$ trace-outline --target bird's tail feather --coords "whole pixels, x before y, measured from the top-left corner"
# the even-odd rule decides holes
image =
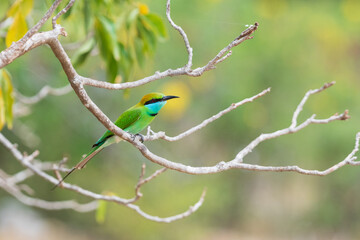
[[[78,169],[82,169],[87,163],[87,162],[103,149],[103,147],[101,146],[99,147],[95,149],[95,148],[86,155],[83,160],[80,161],[74,168]]]
[[[74,167],[59,181],[59,183],[54,186],[51,190],[53,190],[57,187],[73,172],[78,169],[82,169],[87,163],[91,158],[92,158],[104,148],[103,146],[98,146],[100,147],[95,148],[97,147],[94,148]]]

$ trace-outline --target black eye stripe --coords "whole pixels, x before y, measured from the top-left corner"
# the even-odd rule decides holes
[[[154,98],[146,102],[145,102],[144,106],[145,105],[158,102],[162,101],[162,98],[156,99]]]

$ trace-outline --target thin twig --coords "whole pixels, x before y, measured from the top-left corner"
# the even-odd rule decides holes
[[[313,90],[309,90],[305,95],[297,107],[293,115],[292,121],[290,127],[292,128],[296,126],[297,124],[297,119],[302,110],[304,105],[310,96],[314,94],[318,93],[334,85],[335,83],[335,81],[332,82],[324,84],[321,88]]]
[[[31,36],[26,42],[22,43],[17,42],[13,44],[8,48],[0,52],[0,69],[6,66],[11,63],[16,59],[31,50],[39,46],[47,44],[51,39],[57,39],[59,35],[67,36],[65,30],[59,26],[54,29],[49,31],[37,33],[32,34]]]
[[[200,76],[205,72],[214,69],[217,64],[223,61],[231,55],[230,50],[245,41],[252,38],[251,34],[255,32],[259,26],[256,22],[255,24],[250,26],[244,31],[247,34],[240,34],[241,38],[237,38],[230,43],[225,47],[211,60],[205,65],[201,67],[194,69],[190,69],[189,67],[185,67],[174,69],[169,69],[162,72],[157,71],[155,74],[132,82],[117,83],[115,84],[96,80],[79,76],[78,79],[85,85],[112,90],[119,90],[123,89],[134,88],[163,78],[168,77],[183,75],[194,77]],[[191,49],[190,45],[186,45],[187,49]],[[187,63],[186,66],[191,66],[192,64]],[[184,40],[186,44],[188,40],[185,38]],[[193,58],[189,56],[189,61]]]
[[[170,12],[170,0],[167,0],[166,11],[166,15],[169,22],[172,26],[175,29],[179,32],[183,39],[188,53],[188,61],[184,68],[189,71],[192,66],[193,50],[190,45],[187,35],[183,29],[179,26],[175,24],[171,17]]]
[[[170,137],[165,135],[165,132],[160,132],[156,133],[152,132],[152,135],[148,134],[144,140],[151,141],[151,140],[155,140],[160,138],[169,141],[177,141],[192,134],[197,131],[205,127],[210,123],[218,119],[224,115],[235,109],[240,106],[253,101],[256,99],[261,97],[265,95],[270,92],[270,88],[268,88],[259,93],[258,94],[251,97],[245,99],[236,103],[231,104],[229,107],[223,110],[209,118],[205,120],[201,123],[177,135],[178,136]]]
[[[186,211],[180,214],[169,217],[162,218],[148,214],[142,210],[139,206],[129,203],[129,199],[121,198],[117,196],[111,196],[99,194],[90,191],[74,185],[67,183],[63,183],[63,188],[73,191],[79,194],[90,198],[94,200],[103,200],[123,205],[135,211],[143,217],[150,220],[158,222],[169,222],[178,220],[188,216],[197,210],[202,204],[204,200],[205,194],[204,192],[199,200],[195,205],[191,207]],[[12,154],[24,167],[29,169],[37,175],[50,182],[55,184],[59,181],[48,174],[35,165],[35,163],[28,161],[26,156],[25,156],[17,149],[15,144],[13,144],[4,136],[0,132],[0,143],[6,147]],[[26,196],[21,196],[16,194],[16,192],[9,193],[17,198],[25,204],[32,206],[41,207],[50,210],[58,210],[66,208],[75,209],[73,210],[81,211],[81,207],[76,205],[73,201],[53,202],[50,203],[46,201],[39,199],[33,199]],[[159,175],[159,170],[152,175],[143,181],[147,181],[150,177],[151,178],[157,177],[153,175]],[[7,188],[6,191],[10,190],[12,189]],[[5,188],[9,185],[4,185]]]
[[[75,1],[76,0],[70,0],[69,2],[64,9],[62,9],[54,18],[53,16],[52,23],[53,28],[55,28],[57,19],[62,15],[66,13],[73,5]],[[87,2],[83,3],[86,4],[90,4]]]
[[[135,194],[134,198],[130,199],[129,198],[129,203],[131,203],[135,202],[140,199],[143,195],[140,191],[140,189],[142,186],[158,176],[159,175],[167,170],[166,168],[163,168],[156,171],[150,176],[148,178],[144,179],[146,165],[144,164],[143,163],[140,176],[138,181],[135,187]]]
[[[71,200],[69,201],[48,201],[36,198],[29,197],[24,194],[17,188],[13,185],[7,184],[6,180],[0,178],[0,188],[4,189],[7,192],[21,202],[26,205],[30,206],[44,209],[49,210],[58,210],[71,209],[80,212],[87,212],[95,210],[97,207],[97,201],[92,201],[88,203],[84,204],[80,204],[76,202]]]
[[[264,141],[300,131],[311,124],[324,124],[329,123],[333,121],[343,120],[347,120],[349,117],[347,109],[343,114],[336,114],[326,119],[316,119],[314,115],[307,119],[302,123],[295,127],[290,127],[283,129],[270,133],[262,134],[247,145],[244,149],[240,151],[234,159],[228,162],[221,162],[214,166],[204,167],[194,167],[170,161],[151,152],[146,146],[139,142],[137,142],[134,144],[137,148],[145,157],[151,161],[164,167],[172,169],[178,171],[190,174],[210,174],[225,171],[230,169],[237,168],[248,170],[271,171],[271,168],[265,167],[253,167],[256,165],[246,164],[242,163],[244,157],[251,153],[257,145]],[[300,173],[314,175],[318,174],[316,170],[302,170],[298,172]],[[294,169],[286,167],[282,167],[275,170],[281,169],[282,171],[286,171],[286,169],[291,169],[288,171],[294,171]],[[302,102],[297,106],[303,106]],[[320,92],[320,89],[315,91]],[[306,101],[308,98],[306,96]]]
[[[299,125],[297,125],[297,120],[300,113],[304,105],[311,95],[322,92],[324,90],[335,84],[335,82],[325,84],[320,88],[314,90],[310,90],[307,92],[294,111],[290,127],[270,133],[266,134],[262,134],[254,140],[246,147],[238,153],[236,157],[237,161],[242,162],[243,158],[248,154],[253,151],[254,148],[263,141],[282,136],[287,134],[294,133],[306,127],[311,124],[325,124],[337,120],[347,120],[349,117],[347,109],[343,114],[339,115],[334,115],[326,119],[315,119],[315,115],[312,116]]]
[[[320,92],[334,84],[326,84],[321,88],[308,91],[295,110],[289,127],[270,133],[262,134],[237,154],[235,158],[227,162],[222,161],[214,166],[204,167],[194,167],[174,162],[154,154],[141,142],[132,140],[130,135],[112,123],[108,117],[97,106],[88,95],[84,87],[86,85],[109,89],[120,89],[133,88],[166,77],[185,75],[194,77],[201,76],[204,72],[215,68],[217,64],[228,58],[231,54],[231,49],[248,39],[253,39],[252,35],[258,28],[258,22],[250,26],[224,48],[204,66],[191,70],[193,52],[186,34],[180,26],[176,25],[170,16],[170,0],[167,0],[166,15],[172,27],[178,31],[184,40],[188,55],[188,60],[184,67],[157,72],[153,75],[136,81],[116,84],[108,83],[80,76],[73,67],[69,58],[58,39],[59,35],[67,36],[66,32],[61,26],[56,24],[56,20],[72,6],[75,0],[70,0],[67,6],[53,18],[53,30],[41,33],[37,33],[39,29],[51,16],[62,0],[56,0],[42,19],[20,40],[0,53],[0,68],[4,67],[23,54],[40,45],[48,44],[61,64],[73,89],[83,104],[106,128],[134,145],[147,159],[164,167],[144,180],[145,168],[144,166],[135,190],[135,197],[131,199],[126,199],[115,196],[109,196],[95,193],[77,186],[67,183],[63,183],[63,187],[94,200],[103,200],[121,204],[135,211],[145,218],[159,222],[171,222],[189,216],[199,208],[203,203],[205,195],[205,190],[196,204],[181,214],[165,218],[150,215],[144,212],[139,206],[131,203],[141,197],[140,189],[142,185],[153,179],[168,168],[190,174],[208,174],[220,172],[235,168],[256,171],[291,171],[303,174],[323,176],[332,172],[346,165],[360,165],[356,160],[355,154],[359,151],[360,132],[356,135],[354,148],[348,156],[342,161],[323,171],[315,170],[306,170],[296,166],[265,166],[243,163],[243,159],[262,142],[270,139],[297,132],[312,124],[324,124],[339,120],[349,119],[348,110],[338,116],[337,114],[325,119],[316,119],[314,114],[299,125],[296,121],[310,95]],[[23,166],[26,170],[9,177],[1,173],[0,187],[27,205],[41,207],[52,210],[68,208],[83,211],[96,208],[96,202],[92,202],[87,205],[80,205],[72,201],[50,202],[39,199],[31,198],[22,193],[15,184],[20,182],[35,174],[47,181],[55,184],[59,181],[47,173],[43,167],[39,167],[34,158],[38,155],[37,151],[28,156],[22,153],[4,136],[0,132],[0,141]],[[193,133],[244,103],[252,101],[266,94],[269,88],[256,95],[234,104],[198,125],[173,138],[165,136],[165,133],[153,133],[148,140],[159,138],[175,141]],[[68,171],[58,166],[57,171]]]
[[[24,44],[36,33],[37,33],[47,20],[51,17],[53,13],[62,1],[63,0],[55,0],[51,7],[49,9],[45,14],[39,21],[36,25],[31,28],[24,36],[24,37],[19,40],[20,46]],[[1,65],[0,67],[1,69]]]
[[[35,104],[37,103],[48,96],[49,95],[59,96],[64,95],[72,91],[72,89],[70,85],[66,85],[66,86],[59,88],[55,88],[48,86],[44,86],[38,93],[33,96],[29,97],[25,96],[18,92],[16,92],[16,99],[21,102],[25,104]]]

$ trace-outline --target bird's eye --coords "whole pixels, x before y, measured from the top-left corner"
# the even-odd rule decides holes
[[[150,100],[146,102],[145,101],[145,105],[154,103],[159,101],[162,99],[156,99],[154,98]]]

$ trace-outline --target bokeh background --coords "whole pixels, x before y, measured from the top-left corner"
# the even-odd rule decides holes
[[[172,19],[186,31],[194,51],[194,67],[202,66],[245,29],[245,25],[260,22],[254,37],[235,48],[231,57],[199,78],[179,77],[166,78],[128,91],[112,91],[88,87],[89,94],[111,119],[116,119],[120,113],[136,102],[147,92],[158,91],[181,96],[180,100],[174,100],[165,107],[151,126],[154,131],[164,131],[171,136],[188,129],[233,103],[271,87],[271,93],[228,114],[197,133],[178,142],[170,143],[161,140],[145,143],[152,151],[173,161],[196,166],[214,165],[218,162],[231,160],[240,150],[261,133],[271,132],[289,126],[293,112],[306,91],[320,87],[326,82],[337,81],[335,86],[309,99],[299,120],[303,120],[315,113],[321,119],[349,108],[350,120],[323,125],[312,125],[297,133],[262,143],[246,158],[245,162],[266,165],[298,165],[303,168],[322,170],[342,160],[352,150],[360,116],[359,104],[360,16],[360,2],[356,0],[313,1],[267,0],[173,0],[172,5]],[[70,210],[51,212],[24,206],[3,191],[0,191],[0,239],[9,239],[183,239],[358,239],[360,235],[360,191],[359,184],[360,168],[347,166],[325,177],[306,176],[295,173],[270,173],[233,170],[213,175],[193,176],[169,170],[142,189],[144,196],[139,202],[140,206],[151,214],[165,217],[182,212],[197,201],[203,189],[207,187],[207,196],[200,210],[186,219],[168,224],[150,222],[123,206],[108,204],[105,222],[97,223],[94,212],[81,214]],[[30,152],[39,148],[41,160],[57,162],[65,156],[69,157],[69,166],[74,165],[106,129],[81,105],[74,92],[60,97],[51,96],[30,108],[31,114],[15,119],[13,131],[5,129],[1,132],[12,141],[18,143],[20,150]],[[146,163],[148,173],[160,168],[147,160],[128,143],[122,143],[102,151],[84,170],[72,175],[69,181],[96,192],[112,192],[123,197],[132,197],[142,163]],[[13,76],[13,84],[23,95],[34,95],[43,85],[62,86],[68,83],[59,63],[47,47],[43,46],[33,50],[6,67]],[[188,61],[184,45],[178,33],[167,24],[169,39],[159,44],[153,57],[148,58],[146,67],[136,69],[135,78],[141,78],[157,71],[183,66]],[[83,203],[89,200],[71,192],[60,189],[50,192],[50,184],[34,176],[28,183],[36,192],[36,196],[51,200],[75,199]],[[104,65],[98,56],[93,56],[77,70],[84,76],[105,80]],[[0,167],[12,174],[22,168],[4,148],[0,145]],[[165,0],[145,1],[151,12],[159,14],[165,22]],[[60,39],[65,45],[77,41],[76,25],[69,20],[64,23],[70,37]],[[46,9],[40,3],[35,13],[41,15]]]

